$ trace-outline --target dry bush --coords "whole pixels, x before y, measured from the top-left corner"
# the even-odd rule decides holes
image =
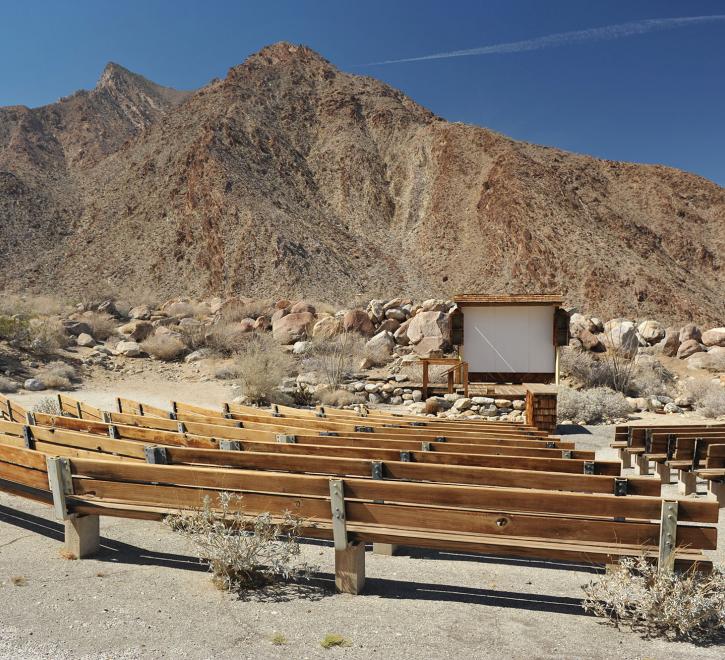
[[[59,318],[52,318],[32,319],[29,325],[29,337],[28,346],[31,351],[42,354],[50,354],[66,346],[68,342],[68,337],[62,322]]]
[[[233,591],[244,590],[308,576],[310,568],[300,560],[299,541],[303,520],[287,512],[276,520],[268,513],[244,515],[243,496],[221,491],[214,507],[209,497],[205,497],[202,509],[168,516],[165,522],[173,529],[181,533],[195,544],[200,561],[209,565],[213,582],[218,588]]]
[[[314,371],[320,373],[326,385],[332,390],[339,389],[346,376],[354,370],[356,365],[365,356],[365,343],[358,333],[352,332],[344,332],[330,338],[319,338],[314,340],[304,362],[305,370]]]
[[[92,337],[98,341],[104,341],[116,332],[117,325],[115,319],[110,315],[106,313],[96,312],[91,311],[83,314],[81,320],[89,325]]]
[[[15,381],[0,374],[0,393],[13,393],[17,391],[19,386]]]
[[[715,418],[725,415],[725,387],[711,380],[704,378],[687,380],[684,385],[685,393],[693,399],[696,411],[703,416],[709,418]]]
[[[675,379],[673,374],[667,369],[657,360],[654,360],[636,365],[631,380],[630,393],[639,396],[651,396],[664,395],[671,396],[674,392]]]
[[[55,361],[45,365],[38,370],[35,377],[43,383],[45,388],[63,390],[72,388],[72,380],[76,378],[77,374],[75,368],[72,366],[60,361]]]
[[[635,376],[636,364],[633,358],[628,353],[609,347],[606,352],[596,356],[572,347],[564,347],[560,353],[560,367],[562,372],[571,377],[581,385],[588,388],[605,387],[628,395],[632,390],[632,382]]]
[[[294,402],[294,405],[301,407],[311,407],[315,405],[318,400],[317,393],[306,383],[301,383],[297,382],[291,394],[291,396]]]
[[[29,322],[25,319],[17,317],[7,316],[0,316],[0,339],[17,344],[21,344],[27,341],[29,334]]]
[[[562,386],[559,389],[557,405],[557,415],[559,420],[567,420],[592,424],[612,419],[626,418],[631,410],[624,395],[609,388],[601,387],[580,391]]]
[[[269,300],[250,301],[234,300],[225,305],[220,314],[221,321],[230,322],[238,322],[246,318],[256,319],[272,312],[274,305],[273,301]]]
[[[716,567],[710,575],[693,570],[680,574],[670,570],[658,570],[656,566],[643,557],[621,559],[618,569],[583,587],[586,597],[583,604],[585,610],[610,621],[616,626],[625,625],[649,637],[660,636],[672,640],[686,640],[698,643],[706,643],[721,640],[725,632],[725,572]]]
[[[141,342],[141,349],[153,357],[160,360],[167,361],[171,361],[180,357],[186,350],[186,344],[178,338],[171,335],[154,335]]]
[[[210,308],[207,303],[197,302],[174,302],[167,306],[164,310],[169,316],[181,318],[196,318],[200,320],[210,315]]]
[[[427,399],[425,403],[423,410],[423,414],[431,414],[436,415],[440,410],[440,404],[434,399]]]
[[[63,316],[69,314],[73,307],[67,302],[54,297],[42,295],[26,295],[4,294],[0,299],[0,314],[11,316],[17,314],[27,317],[42,316]]]
[[[236,365],[239,371],[239,381],[243,394],[251,401],[255,403],[263,403],[269,400],[271,393],[277,389],[282,379],[290,375],[292,371],[294,363],[290,355],[284,352],[274,340],[271,335],[254,333],[246,342],[236,358]]]
[[[248,333],[243,331],[239,323],[226,321],[221,321],[214,324],[206,331],[205,338],[205,346],[223,355],[230,355],[239,351],[252,339],[252,333]]]
[[[362,402],[361,396],[343,389],[337,389],[333,390],[324,390],[318,394],[321,403],[326,406],[341,407],[347,406]]]
[[[56,397],[45,397],[41,399],[33,406],[32,411],[52,415],[61,415],[61,411],[59,403]]]

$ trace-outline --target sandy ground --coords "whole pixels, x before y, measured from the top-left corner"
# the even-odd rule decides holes
[[[320,568],[314,581],[303,587],[237,599],[216,590],[182,538],[157,523],[102,518],[103,551],[97,558],[79,561],[60,558],[62,531],[48,507],[0,493],[0,658],[306,658],[327,657],[370,658],[722,658],[722,649],[643,639],[634,633],[618,631],[583,613],[581,585],[597,577],[597,571],[583,566],[403,549],[399,557],[368,555],[366,592],[358,597],[333,593],[333,551],[329,544],[316,542],[304,545],[305,557]],[[231,398],[229,386],[211,382],[163,382],[159,375],[141,379],[132,376],[76,392],[76,396],[107,408],[117,393],[161,405],[174,398],[213,406]],[[583,448],[595,448],[600,458],[611,458],[612,427],[573,428],[567,436]],[[350,646],[324,650],[319,643],[328,632],[344,636]],[[285,644],[276,647],[271,640],[276,632],[284,636]],[[725,559],[725,547],[712,556],[718,563]],[[26,404],[48,394],[21,396]],[[675,486],[668,486],[664,493],[674,494]],[[720,539],[725,528],[721,515]]]

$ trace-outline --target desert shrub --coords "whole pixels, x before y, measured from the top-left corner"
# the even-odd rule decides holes
[[[440,404],[434,399],[428,399],[425,403],[423,410],[423,414],[437,414],[440,410]]]
[[[13,380],[2,375],[0,375],[0,393],[15,393],[18,389],[18,384]]]
[[[597,385],[594,382],[594,373],[597,368],[596,360],[591,353],[569,346],[561,347],[559,358],[559,366],[562,374],[570,377],[582,386],[591,387]]]
[[[303,383],[297,382],[291,393],[292,398],[296,406],[305,407],[311,407],[315,405],[318,399],[317,395],[307,383]]]
[[[26,317],[43,316],[61,316],[66,315],[71,312],[71,307],[69,303],[54,297],[42,295],[21,295],[4,293],[0,300],[0,314],[12,316],[18,314]]]
[[[241,350],[247,343],[253,339],[253,335],[250,333],[243,332],[241,327],[237,322],[220,321],[212,325],[207,331],[205,335],[205,345],[216,352],[223,355],[231,355]]]
[[[320,373],[326,385],[332,390],[338,389],[347,374],[353,371],[357,363],[361,360],[365,353],[365,343],[358,333],[352,332],[344,332],[333,337],[315,339],[305,359],[305,369]]]
[[[324,390],[318,394],[320,401],[323,405],[337,407],[342,407],[355,404],[356,403],[360,403],[360,396],[343,389],[338,389],[334,390]]]
[[[61,411],[59,403],[56,397],[45,397],[41,399],[33,406],[32,411],[35,412],[51,415],[60,415]]]
[[[719,417],[725,414],[725,388],[717,383],[705,378],[687,380],[684,385],[685,393],[692,398],[694,402],[695,410],[704,417],[713,418]]]
[[[243,394],[251,401],[255,403],[263,403],[269,400],[270,394],[279,387],[280,381],[291,373],[293,366],[293,361],[290,355],[284,352],[270,335],[256,333],[247,340],[236,358],[236,363],[239,373],[239,381]]]
[[[652,360],[643,363],[637,364],[633,372],[630,384],[630,393],[639,396],[648,396],[667,395],[669,396],[673,394],[675,380],[674,375],[657,360]]]
[[[82,321],[88,324],[91,330],[91,335],[98,341],[104,341],[116,332],[116,321],[111,315],[104,313],[91,311],[83,314]]]
[[[239,300],[234,300],[225,305],[220,314],[220,318],[224,321],[231,322],[238,322],[246,318],[256,319],[271,312],[273,307],[273,302],[270,300],[247,301]]]
[[[346,638],[338,634],[333,633],[329,633],[324,636],[320,643],[324,649],[329,649],[335,647],[347,647],[351,646],[351,642]]]
[[[141,345],[142,350],[157,359],[165,361],[171,361],[180,357],[186,350],[186,344],[173,335],[153,335],[142,342]]]
[[[190,351],[195,351],[207,346],[207,337],[208,327],[204,325],[195,325],[180,325],[174,328],[174,331],[179,333],[181,339]]]
[[[77,376],[75,368],[72,366],[60,361],[54,361],[43,366],[36,374],[36,378],[42,382],[46,388],[63,390],[72,388],[72,381]]]
[[[68,337],[62,322],[59,318],[39,318],[30,320],[27,345],[32,351],[43,354],[50,354],[67,345]]]
[[[624,395],[609,388],[601,387],[585,390],[576,390],[561,386],[559,390],[557,408],[558,419],[593,424],[612,419],[626,418],[631,410]]]
[[[29,335],[29,322],[25,319],[19,317],[7,316],[0,316],[0,339],[15,343],[22,343],[26,341]]]
[[[309,574],[309,567],[300,560],[299,539],[303,521],[287,512],[276,520],[269,513],[255,514],[244,514],[243,496],[221,491],[215,507],[207,495],[200,510],[169,515],[165,522],[173,529],[181,533],[195,545],[200,562],[208,564],[214,584],[221,589],[237,591],[305,577]]]
[[[658,570],[656,566],[643,557],[622,558],[618,569],[583,587],[586,597],[583,603],[584,610],[607,619],[617,626],[624,625],[649,637],[660,636],[673,640],[687,640],[705,643],[721,639],[725,631],[725,572],[716,567],[711,574],[690,570],[682,574],[669,570]]]
[[[208,316],[210,312],[209,306],[207,303],[195,302],[185,302],[174,302],[165,307],[165,312],[170,316],[181,318],[193,318],[202,319]]]

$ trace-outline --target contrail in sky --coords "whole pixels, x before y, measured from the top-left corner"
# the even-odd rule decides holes
[[[602,27],[553,34],[526,40],[474,48],[400,59],[389,60],[370,63],[364,66],[382,65],[469,56],[514,53],[594,41],[612,40],[641,34],[721,21],[725,21],[725,15],[710,15],[704,16],[650,19]]]

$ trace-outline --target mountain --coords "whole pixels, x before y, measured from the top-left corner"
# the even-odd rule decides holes
[[[655,313],[681,319],[725,321],[725,190],[704,178],[666,167],[607,161],[516,141],[484,128],[444,121],[396,90],[371,78],[345,74],[309,48],[280,43],[267,47],[195,93],[180,92],[157,85],[112,63],[107,66],[97,86],[41,108],[0,107],[0,287],[75,294],[104,285],[132,293],[309,297],[345,303],[358,295],[442,296],[460,292],[564,292],[568,303],[605,315]]]

